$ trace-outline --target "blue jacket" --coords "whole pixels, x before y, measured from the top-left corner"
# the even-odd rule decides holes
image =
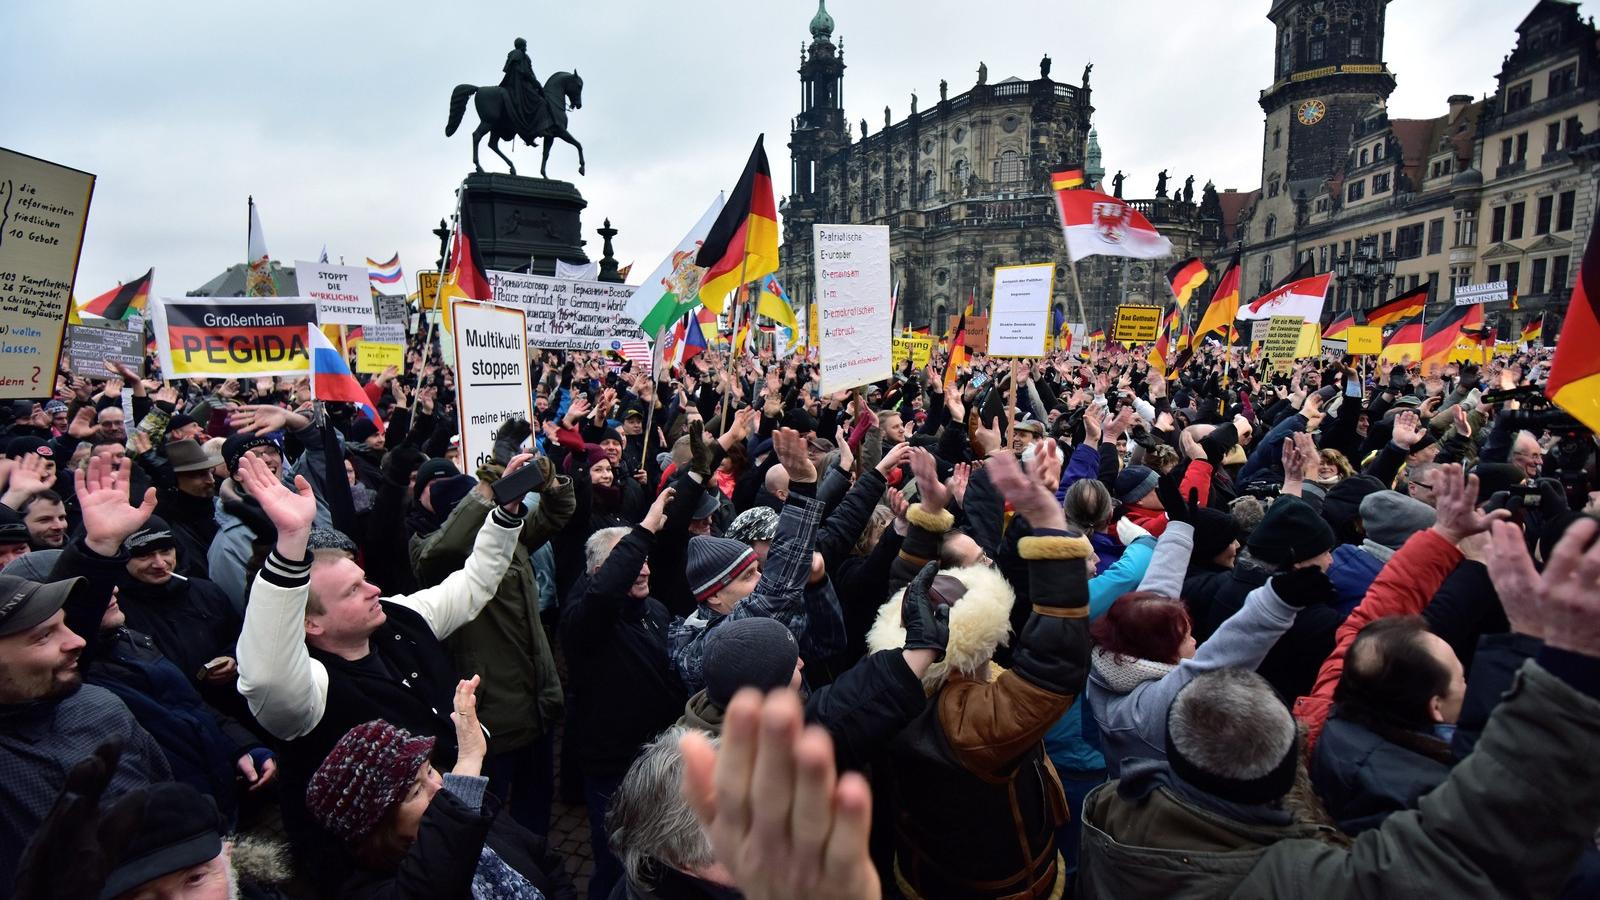
[[[1339,597],[1338,609],[1346,615],[1358,605],[1384,565],[1384,561],[1354,544],[1339,544],[1332,552],[1333,560],[1327,574]]]

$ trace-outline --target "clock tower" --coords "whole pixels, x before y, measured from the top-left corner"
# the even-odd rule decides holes
[[[1248,243],[1260,244],[1292,235],[1296,222],[1307,212],[1298,205],[1319,192],[1323,184],[1340,169],[1347,155],[1354,125],[1372,106],[1384,104],[1396,84],[1382,58],[1387,0],[1273,0],[1268,16],[1276,28],[1273,81],[1259,96],[1265,119],[1261,197],[1252,218]]]

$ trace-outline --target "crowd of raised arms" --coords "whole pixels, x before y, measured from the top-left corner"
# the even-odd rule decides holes
[[[1169,377],[1114,346],[1014,362],[977,355],[946,377],[944,355],[857,390],[822,395],[814,359],[705,353],[660,378],[595,352],[532,351],[533,419],[501,422],[492,450],[462,458],[454,372],[415,339],[402,369],[362,379],[379,421],[349,404],[313,404],[303,379],[160,381],[111,364],[102,379],[60,375],[54,395],[0,406],[0,894],[22,898],[575,898],[573,844],[550,841],[553,806],[587,807],[591,898],[1587,897],[1600,897],[1600,487],[1595,436],[1541,400],[1549,353],[1538,349],[1424,373],[1330,355],[1284,367],[1212,346]]]

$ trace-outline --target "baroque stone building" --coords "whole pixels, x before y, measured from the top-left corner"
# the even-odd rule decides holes
[[[1518,312],[1496,303],[1486,310],[1503,335],[1515,331],[1529,314],[1563,310],[1590,227],[1596,201],[1600,84],[1595,27],[1578,19],[1576,2],[1539,0],[1517,29],[1516,47],[1504,58],[1495,94],[1476,100],[1469,95],[1450,96],[1441,115],[1428,119],[1391,119],[1385,104],[1396,81],[1383,60],[1386,0],[1276,0],[1267,15],[1278,28],[1273,84],[1260,95],[1264,115],[1262,186],[1241,200],[1231,246],[1243,248],[1243,287],[1247,296],[1265,291],[1303,262],[1319,273],[1337,269],[1337,260],[1359,254],[1365,242],[1390,270],[1378,279],[1337,279],[1324,312],[1325,321],[1351,309],[1364,309],[1421,284],[1430,286],[1430,317],[1449,304],[1454,287],[1505,279],[1520,297]]]
[[[889,226],[893,276],[899,287],[896,326],[934,325],[935,333],[974,296],[980,311],[988,309],[994,267],[1052,261],[1058,264],[1053,303],[1072,321],[1080,319],[1072,294],[1058,212],[1047,181],[1050,170],[1064,162],[1083,166],[1091,184],[1099,183],[1101,152],[1091,122],[1093,111],[1089,65],[1076,85],[1052,79],[1047,56],[1034,80],[1009,77],[990,82],[986,65],[978,64],[975,84],[955,94],[941,81],[936,99],[911,96],[909,115],[897,122],[887,107],[876,130],[863,117],[854,130],[844,109],[844,52],[824,0],[810,24],[811,40],[800,55],[801,107],[791,130],[791,193],[781,204],[783,235],[781,280],[798,305],[809,305],[814,291],[812,224],[873,224]],[[1105,326],[1116,302],[1165,302],[1164,272],[1171,260],[1140,261],[1094,257],[1077,264],[1090,329]],[[1221,238],[1220,218],[1203,214],[1212,191],[1197,199],[1191,178],[1185,198],[1182,187],[1152,199],[1129,201],[1171,239],[1178,256],[1208,255]]]

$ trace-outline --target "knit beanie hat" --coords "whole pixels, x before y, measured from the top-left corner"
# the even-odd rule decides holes
[[[375,423],[363,415],[355,418],[348,429],[349,441],[356,443],[360,443],[377,434],[378,429]]]
[[[1193,524],[1194,544],[1191,559],[1194,563],[1202,565],[1208,564],[1237,538],[1239,529],[1232,515],[1225,511],[1206,507],[1198,510],[1196,520]]]
[[[736,578],[757,559],[751,547],[736,540],[711,536],[697,535],[690,539],[686,553],[686,577],[697,602],[703,603]]]
[[[1383,482],[1370,475],[1355,475],[1342,480],[1327,490],[1323,503],[1322,517],[1332,527],[1339,542],[1354,543],[1360,541],[1355,523],[1360,514],[1360,506],[1363,499],[1370,495],[1387,489]]]
[[[599,443],[607,440],[611,440],[620,444],[625,443],[620,433],[614,428],[608,426],[602,429],[596,443]]]
[[[787,410],[782,419],[782,425],[803,434],[815,432],[817,425],[817,420],[803,408],[797,407]]]
[[[769,618],[747,618],[723,623],[709,630],[705,639],[703,669],[708,700],[724,709],[735,693],[743,687],[756,687],[764,693],[790,684],[799,654],[797,641],[785,624]]]
[[[433,512],[441,518],[446,517],[478,484],[477,478],[467,475],[459,475],[437,480],[430,496]]]
[[[1287,795],[1294,784],[1300,745],[1292,716],[1281,704],[1272,711],[1281,713],[1278,735],[1257,735],[1250,738],[1270,748],[1273,737],[1285,741],[1287,748],[1280,760],[1263,763],[1258,771],[1232,772],[1218,771],[1218,760],[1213,756],[1208,762],[1205,748],[1194,745],[1201,736],[1187,734],[1181,728],[1175,735],[1173,726],[1174,712],[1179,706],[1178,697],[1191,690],[1214,691],[1214,679],[1259,681],[1263,695],[1271,689],[1257,673],[1232,670],[1222,670],[1218,673],[1207,673],[1182,688],[1168,707],[1165,746],[1168,764],[1173,774],[1188,784],[1218,798],[1238,804],[1257,806],[1271,804]],[[1212,721],[1206,731],[1215,729],[1224,733],[1210,736],[1212,740],[1228,737],[1229,723],[1225,721]]]
[[[1131,505],[1144,497],[1155,489],[1158,479],[1157,473],[1151,468],[1141,465],[1130,465],[1121,471],[1115,479],[1113,493],[1118,501],[1126,505]]]
[[[1290,566],[1308,560],[1332,549],[1337,544],[1333,530],[1308,504],[1296,497],[1286,495],[1278,497],[1268,509],[1261,523],[1252,532],[1248,546],[1252,555],[1266,562],[1284,566]]]
[[[1391,490],[1385,490],[1368,495],[1361,501],[1360,512],[1366,536],[1376,543],[1397,550],[1413,535],[1432,526],[1436,520],[1436,510],[1423,502]]]
[[[354,727],[343,736],[313,774],[306,792],[307,809],[321,826],[348,843],[355,843],[368,835],[389,809],[403,798],[434,748],[435,738],[417,736],[377,719]]]
[[[453,477],[461,474],[458,468],[449,460],[441,457],[428,459],[418,467],[413,488],[413,498],[420,498],[424,490],[431,481],[443,477]]]
[[[248,451],[257,447],[270,446],[281,451],[281,447],[277,443],[265,434],[257,434],[237,433],[225,438],[222,449],[222,455],[229,472],[234,474],[237,470],[239,461]]]
[[[725,533],[726,537],[748,545],[759,540],[771,541],[775,536],[779,516],[775,510],[766,506],[756,506],[744,511],[734,518]]]

